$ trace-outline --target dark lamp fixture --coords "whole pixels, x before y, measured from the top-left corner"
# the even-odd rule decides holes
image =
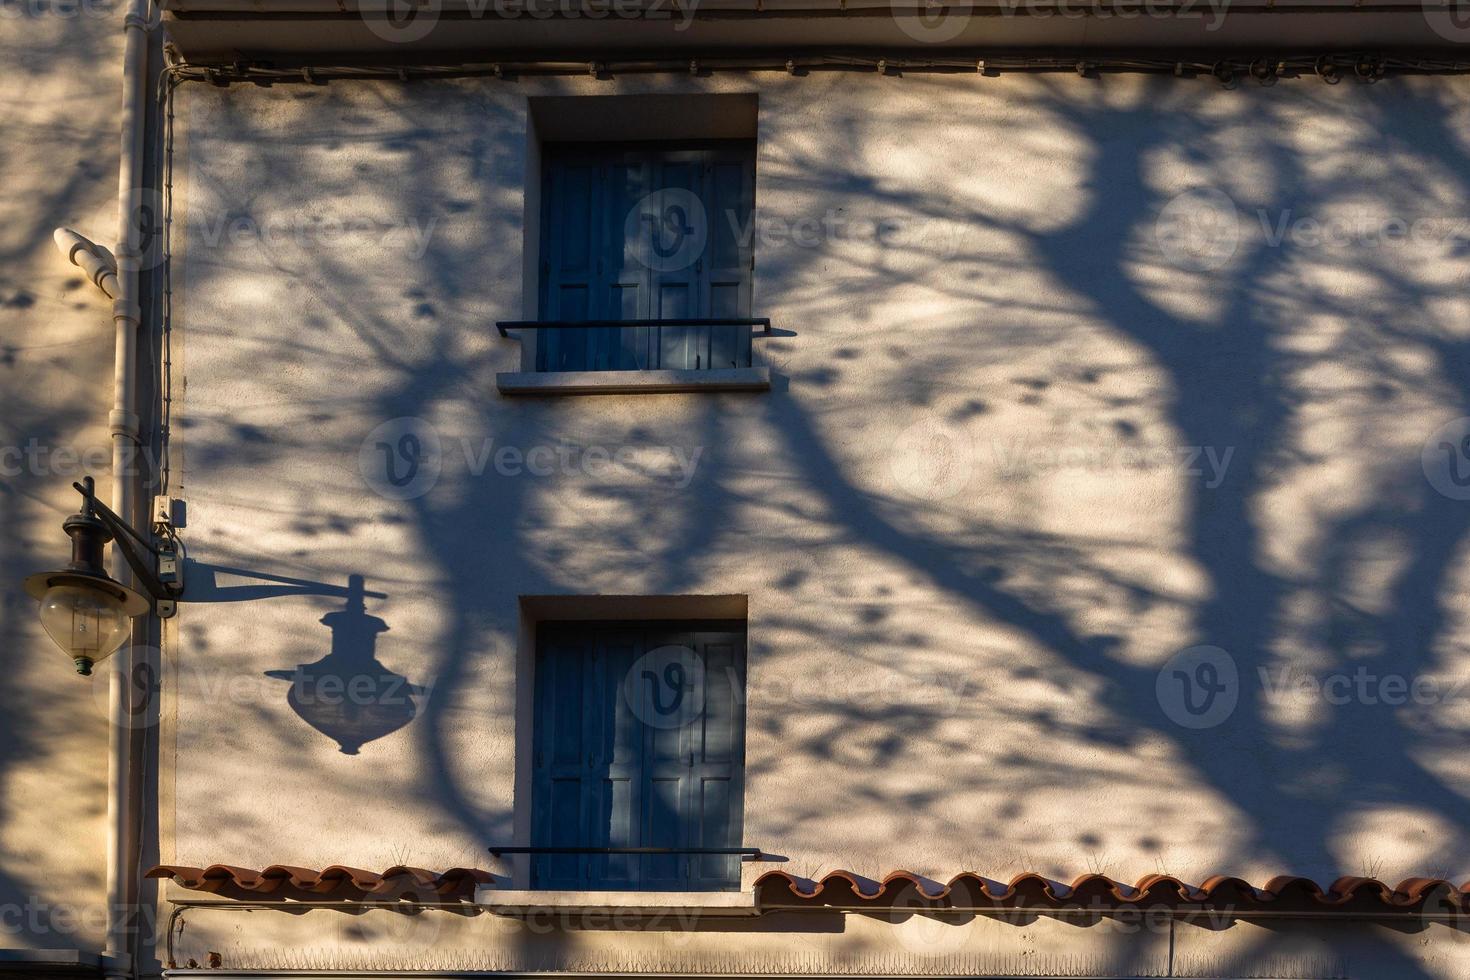
[[[23,584],[28,594],[39,600],[40,622],[50,637],[73,661],[79,674],[89,675],[94,665],[112,655],[129,637],[132,619],[148,612],[157,600],[176,600],[177,592],[161,584],[137,551],[139,544],[156,556],[158,551],[95,497],[93,479],[87,476],[81,484],[72,484],[84,497],[80,512],[67,518],[62,526],[72,541],[72,560],[62,569],[28,576]],[[103,548],[113,540],[149,595],[127,588],[109,576],[103,565]]]

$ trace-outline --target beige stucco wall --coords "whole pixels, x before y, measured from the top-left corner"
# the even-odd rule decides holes
[[[19,579],[65,560],[69,548],[59,524],[77,505],[70,483],[90,471],[107,487],[113,343],[110,303],[56,253],[51,229],[66,224],[109,244],[116,228],[117,106],[120,98],[121,10],[114,4],[6,4],[0,11],[0,129],[5,137],[0,153],[0,448],[0,560],[6,581],[0,627],[0,854],[0,948],[100,950],[105,914],[103,889],[106,753],[105,674],[94,684],[75,675],[69,662],[44,634]]]
[[[1464,82],[1436,78],[1224,88],[1206,79],[819,74],[183,89],[182,140],[179,488],[190,504],[191,596],[167,635],[165,858],[181,864],[491,867],[484,847],[513,835],[522,594],[748,594],[751,609],[745,841],[788,856],[792,873],[952,872],[1204,876],[1469,875],[1463,697],[1445,692],[1470,674],[1462,632],[1469,506],[1441,466],[1436,429],[1465,415],[1470,118]],[[494,374],[520,365],[520,344],[497,337],[492,321],[521,316],[528,96],[654,91],[758,93],[756,307],[783,335],[756,343],[778,378],[771,393],[513,400],[497,396]],[[289,707],[284,672],[325,657],[349,575],[365,576],[381,665],[425,689],[413,722],[348,754]],[[1183,725],[1171,657],[1198,644],[1221,648],[1237,673],[1234,711],[1203,729]],[[438,480],[403,501],[374,491],[371,442],[410,431],[438,436]],[[1373,933],[1370,955],[1444,977],[1465,969],[1459,937],[1440,926],[1432,934]],[[296,924],[199,915],[198,949],[292,947],[259,938]],[[503,475],[486,451],[571,446],[549,475]],[[637,450],[634,464],[583,471],[590,448]],[[1424,675],[1447,685],[1397,706],[1392,684]],[[1036,940],[1000,929],[979,940],[1005,956]],[[1404,240],[1374,240],[1389,218],[1417,224]],[[855,950],[902,950],[867,926]],[[1336,696],[1363,667],[1367,692]]]

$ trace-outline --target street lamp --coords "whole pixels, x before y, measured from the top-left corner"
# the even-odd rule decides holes
[[[67,518],[62,527],[72,540],[72,559],[63,569],[31,575],[23,583],[28,594],[39,600],[40,622],[50,637],[72,659],[79,674],[90,675],[94,665],[114,653],[129,637],[132,619],[148,612],[157,603],[160,615],[170,614],[181,590],[176,582],[162,582],[138,551],[139,545],[157,559],[164,555],[95,497],[93,478],[87,476],[81,484],[72,484],[84,497],[80,512]],[[112,540],[148,594],[126,587],[110,577],[103,566],[103,547]]]

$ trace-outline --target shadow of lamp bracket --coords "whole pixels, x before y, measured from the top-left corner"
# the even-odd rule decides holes
[[[153,610],[161,619],[173,616],[183,592],[177,553],[171,536],[167,547],[156,546],[95,497],[94,479],[88,477],[72,486],[83,496],[81,510],[65,520],[62,527],[72,541],[72,560],[63,568],[29,576],[24,583],[27,593],[39,600],[42,626],[58,646],[71,657],[79,674],[90,675],[93,666],[116,651],[130,636],[132,619]],[[120,552],[142,591],[120,584],[108,574],[103,564],[103,548],[110,540]]]

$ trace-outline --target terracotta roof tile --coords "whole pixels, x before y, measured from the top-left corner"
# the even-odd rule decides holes
[[[1393,887],[1374,878],[1340,877],[1325,889],[1309,878],[1277,876],[1260,889],[1234,876],[1213,876],[1197,887],[1167,875],[1147,875],[1131,885],[1096,874],[1081,875],[1069,885],[1032,873],[1019,874],[1005,884],[973,873],[963,873],[942,884],[899,870],[878,881],[838,870],[816,880],[797,878],[783,871],[771,871],[756,880],[763,907],[811,907],[857,905],[911,908],[1022,909],[1192,907],[1235,912],[1294,911],[1383,913],[1387,912],[1470,914],[1470,881],[1461,887],[1439,878],[1410,878]]]
[[[1470,914],[1470,882],[1460,886],[1441,878],[1411,877],[1394,887],[1371,877],[1341,877],[1325,888],[1308,878],[1278,875],[1259,888],[1235,876],[1214,876],[1195,886],[1168,875],[1148,874],[1131,885],[1097,874],[1084,875],[1067,884],[1032,873],[1019,874],[1005,884],[968,871],[942,883],[905,871],[894,871],[879,881],[839,869],[816,880],[800,878],[783,871],[768,871],[754,883],[763,908],[860,907],[918,909],[1027,910],[1181,908],[1236,912],[1306,911],[1370,914]],[[455,868],[440,872],[398,865],[376,873],[335,864],[320,871],[279,864],[257,870],[218,864],[206,868],[160,865],[147,872],[148,877],[170,879],[184,888],[246,899],[263,896],[307,901],[359,898],[472,902],[477,885],[494,883],[494,875],[478,869]]]
[[[456,867],[439,873],[419,868],[395,865],[378,874],[337,864],[318,871],[293,866],[273,865],[260,871],[225,865],[213,865],[207,868],[167,865],[159,865],[147,871],[147,877],[171,879],[184,888],[247,897],[299,898],[308,901],[313,896],[329,895],[335,899],[371,896],[381,898],[451,900],[471,900],[477,885],[491,883],[494,879],[490,872]]]

